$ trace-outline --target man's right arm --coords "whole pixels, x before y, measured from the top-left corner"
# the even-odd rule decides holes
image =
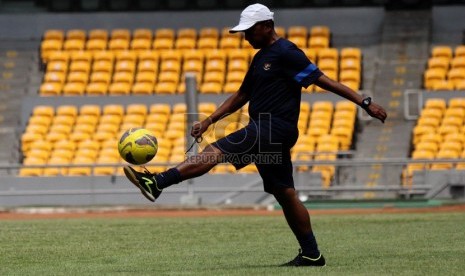
[[[196,138],[201,137],[203,133],[207,130],[210,125],[214,123],[232,113],[236,111],[246,104],[249,100],[249,96],[246,92],[239,90],[227,99],[224,103],[220,105],[218,109],[214,112],[207,118],[201,122],[196,124],[192,128],[191,135]]]

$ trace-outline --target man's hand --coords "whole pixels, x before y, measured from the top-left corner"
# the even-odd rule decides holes
[[[373,102],[371,102],[371,103],[365,110],[370,116],[379,119],[383,124],[387,117],[386,110],[385,112],[384,108],[377,104]]]
[[[200,122],[194,122],[191,131],[191,136],[197,139],[198,138],[202,137],[203,134],[208,128],[211,124],[212,123],[210,119],[208,118]]]

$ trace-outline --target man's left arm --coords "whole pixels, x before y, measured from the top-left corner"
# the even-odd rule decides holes
[[[364,100],[363,97],[358,94],[354,91],[348,87],[338,82],[331,79],[324,75],[322,75],[313,83],[316,85],[326,90],[334,93],[349,100],[358,105],[363,107],[367,112],[371,116],[378,119],[384,123],[387,116],[386,112],[383,107],[377,104],[372,101],[366,106],[362,101]]]

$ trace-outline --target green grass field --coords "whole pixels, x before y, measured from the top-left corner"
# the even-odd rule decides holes
[[[412,214],[350,215],[321,215],[313,217],[313,223],[321,249],[327,260],[327,266],[323,268],[282,268],[276,266],[294,257],[297,253],[298,246],[286,224],[283,217],[267,216],[192,218],[81,219],[67,219],[12,221],[0,221],[0,275],[112,275],[116,274],[159,275],[302,275],[306,274],[371,275],[385,274],[394,275],[463,275],[465,271],[465,213],[437,213],[433,214]]]

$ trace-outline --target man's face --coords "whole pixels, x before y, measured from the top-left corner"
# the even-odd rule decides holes
[[[270,27],[264,22],[258,22],[250,28],[244,31],[245,37],[246,40],[251,44],[254,49],[259,49],[264,47],[268,45],[270,36]]]

